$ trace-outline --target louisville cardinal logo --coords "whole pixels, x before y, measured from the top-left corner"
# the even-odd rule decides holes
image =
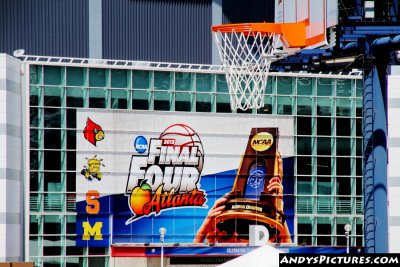
[[[96,146],[97,141],[102,141],[104,138],[104,131],[103,131],[101,126],[95,123],[89,118],[88,118],[86,123],[86,127],[85,127],[83,132],[84,134],[84,138],[94,145]]]

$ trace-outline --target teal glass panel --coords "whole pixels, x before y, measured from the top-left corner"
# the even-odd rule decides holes
[[[183,72],[176,72],[175,75],[175,90],[178,91],[193,91],[194,77],[195,76],[193,73]]]
[[[275,92],[274,88],[275,90],[276,77],[271,77],[269,76],[267,80],[266,88],[265,90],[265,94],[274,94]]]
[[[311,137],[298,137],[297,140],[297,153],[300,155],[311,155],[312,153],[311,154],[312,141]]]
[[[121,69],[112,69],[111,72],[111,87],[116,88],[128,88],[129,83],[128,80],[129,77],[127,76],[131,73],[127,70]]]
[[[225,93],[229,93],[229,89],[228,85],[226,81],[226,76],[221,74],[217,75],[216,76],[216,91],[218,92]]]
[[[86,68],[78,67],[67,67],[66,70],[66,85],[69,86],[85,86],[86,82],[86,73],[87,69]]]
[[[38,106],[39,104],[40,99],[39,99],[41,95],[41,91],[42,87],[36,86],[30,86],[30,103],[28,103],[32,106]]]
[[[29,236],[29,252],[30,256],[32,256],[37,257],[37,256],[42,254],[42,241],[41,243],[42,236]],[[29,260],[32,262],[33,262],[33,260]],[[37,265],[35,266],[39,266],[41,265]]]
[[[40,220],[41,216],[39,215],[30,215],[30,221],[29,234],[32,235],[42,234],[41,231],[41,224]]]
[[[297,80],[297,95],[302,95],[311,96],[313,93],[313,79],[311,78],[298,77]]]
[[[158,110],[169,111],[171,108],[171,99],[172,95],[170,92],[162,91],[155,91],[154,94],[154,110]]]
[[[154,89],[157,90],[167,90],[171,89],[172,85],[172,73],[167,71],[155,71],[154,74]]]
[[[347,79],[337,79],[336,82],[336,96],[345,97],[352,96],[353,88],[352,86],[353,80]]]
[[[300,176],[298,177],[297,186],[297,193],[300,195],[307,195],[312,194],[312,186],[311,177],[305,176]]]
[[[318,137],[317,140],[317,155],[332,155],[331,144],[331,138],[329,137]]]
[[[66,103],[67,108],[68,107],[84,107],[84,100],[85,90],[84,88],[76,87],[70,87],[66,89],[67,100]]]
[[[278,96],[277,101],[277,106],[278,110],[277,113],[280,114],[288,115],[292,115],[293,110],[292,105],[292,98],[290,97],[286,97]]]
[[[57,256],[61,256],[62,252],[62,244],[61,240],[63,239],[61,236],[57,235],[55,236],[43,236],[43,256]],[[44,262],[48,261],[51,265],[52,266],[59,266],[61,267],[61,258],[57,258],[53,257],[50,261],[45,257],[44,258]]]
[[[101,88],[97,89],[98,88],[90,88],[89,91],[89,107],[94,108],[105,108],[106,106],[106,90]]]
[[[188,112],[192,110],[193,93],[180,92],[176,92],[178,93],[175,93],[175,110],[178,111],[186,111]]]
[[[318,78],[317,81],[317,95],[320,96],[332,96],[333,90],[334,80],[332,79],[322,78]]]
[[[230,99],[230,95],[225,93],[225,94],[220,93],[216,95],[216,109],[217,113],[231,113]]]
[[[320,97],[318,98],[317,99],[317,115],[330,116],[332,115],[332,107],[331,109],[332,102],[330,98]]]
[[[336,101],[336,116],[351,116],[351,100],[346,98],[338,98]]]
[[[111,108],[114,109],[126,109],[129,97],[130,91],[128,90],[116,89],[112,89],[111,92]]]
[[[61,99],[64,89],[63,87],[50,87],[46,86],[45,88],[44,86],[44,106],[53,106],[60,107],[62,104],[62,99]]]
[[[146,90],[133,90],[132,101],[132,109],[144,110],[148,110],[150,108],[151,92],[149,92]]]
[[[196,91],[199,92],[209,92],[213,91],[212,81],[212,77],[211,74],[196,73]]]
[[[51,215],[47,214],[43,216],[44,220],[43,228],[43,232],[46,236],[47,233],[48,235],[53,234],[53,235],[58,234],[62,234],[62,216],[58,215]]]
[[[362,117],[362,110],[363,106],[362,103],[362,99],[356,99],[356,116],[358,117]]]
[[[362,80],[355,80],[356,96],[357,97],[362,97],[362,95],[363,85]]]
[[[63,76],[62,67],[54,66],[43,66],[44,72],[44,85],[62,85],[63,81]]]
[[[42,66],[35,65],[31,65],[30,68],[30,84],[41,84],[42,82]]]
[[[324,196],[318,196],[317,199],[317,213],[320,214],[331,214],[332,212],[332,197]]]
[[[309,97],[298,97],[297,100],[297,114],[300,115],[312,115],[312,99]]]
[[[265,95],[264,100],[264,106],[258,109],[257,112],[259,114],[273,114],[274,112],[274,108],[273,110],[274,105],[273,102],[275,99],[275,97],[269,95]]]
[[[337,138],[336,141],[336,154],[339,156],[350,156],[351,154],[350,139],[348,138]]]
[[[278,76],[277,79],[277,94],[280,95],[292,95],[293,91],[293,79],[292,77]]]
[[[211,112],[212,108],[212,95],[208,93],[203,94],[199,93],[197,94],[196,95],[196,111],[199,112]]]
[[[132,73],[132,84],[133,88],[138,89],[149,89],[150,87],[150,73],[152,72],[147,71],[137,70],[133,70]]]
[[[89,86],[92,87],[105,87],[107,84],[107,70],[102,68],[90,68],[89,71]]]
[[[61,110],[58,108],[44,108],[44,127],[49,128],[61,128]]]
[[[302,214],[307,214],[312,213],[313,209],[312,201],[312,197],[308,196],[298,196],[297,199],[297,213]]]

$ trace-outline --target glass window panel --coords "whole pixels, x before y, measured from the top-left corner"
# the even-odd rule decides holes
[[[64,88],[62,87],[44,87],[44,106],[53,106],[60,107],[62,103],[62,101],[61,97],[64,90]]]
[[[38,170],[39,163],[38,154],[39,152],[34,150],[30,150],[30,169],[33,170]]]
[[[31,65],[30,68],[30,84],[41,84],[42,78],[42,66],[35,65]]]
[[[39,148],[39,145],[41,144],[38,142],[43,140],[39,140],[39,131],[35,129],[30,129],[30,148]]]
[[[83,248],[84,247],[77,247],[76,244],[76,237],[74,236],[67,236],[66,239],[66,255],[76,255],[81,256],[79,255],[84,255]],[[69,259],[70,257],[66,258]]]
[[[303,95],[310,96],[314,93],[312,91],[313,79],[311,78],[298,77],[297,80],[297,95]]]
[[[66,118],[67,124],[67,128],[76,128],[76,115],[77,109],[67,109],[66,112]]]
[[[331,175],[332,168],[331,167],[331,157],[318,157],[317,160],[317,174],[320,175]]]
[[[29,233],[30,235],[34,235],[39,234],[40,218],[40,216],[38,215],[30,215],[30,220]]]
[[[105,87],[107,84],[107,70],[102,68],[90,68],[89,71],[89,86],[92,87]]]
[[[280,114],[288,115],[292,115],[292,98],[290,97],[283,97],[279,96],[277,99],[278,103],[277,108],[278,106],[278,110],[277,113]]]
[[[275,90],[276,77],[274,77],[268,76],[265,92],[265,94],[274,94],[275,92],[274,88]]]
[[[311,157],[302,156],[298,156],[297,159],[297,173],[300,174],[307,175],[311,175]]]
[[[36,257],[42,253],[41,251],[42,251],[41,237],[33,236],[29,236],[29,252],[30,256],[34,256]],[[41,265],[37,265],[35,266],[39,266]],[[32,261],[33,263],[33,260],[29,260]]]
[[[44,151],[44,169],[47,170],[59,170],[61,167],[61,151]]]
[[[113,89],[111,91],[111,108],[114,109],[126,109],[129,97],[129,95],[130,91],[127,90]]]
[[[332,115],[331,103],[331,99],[327,98],[323,98],[319,97],[321,98],[317,98],[317,115],[330,116]]]
[[[355,80],[356,96],[357,97],[362,97],[363,83],[361,79],[357,80]]]
[[[69,234],[76,234],[76,216],[74,215],[67,215],[66,218],[67,223],[66,224],[66,233]],[[75,246],[75,242],[73,242],[74,244]],[[68,244],[68,241],[67,242]]]
[[[44,143],[44,148],[47,149],[60,149],[61,147],[61,130],[55,129],[45,129],[44,132],[44,139],[43,137]]]
[[[76,169],[75,167],[74,172],[69,172],[67,173],[67,177],[66,188],[67,192],[76,192],[76,175],[75,171]]]
[[[85,86],[86,76],[86,68],[78,67],[67,67],[66,70],[66,85],[69,86]]]
[[[61,234],[62,224],[61,225],[62,217],[63,216],[55,215],[44,215],[44,219],[43,230],[45,235],[48,234]]]
[[[298,196],[297,199],[297,213],[302,214],[313,213],[313,210],[312,197],[308,196]]]
[[[76,155],[75,151],[69,151],[65,152],[67,153],[67,170],[76,170]]]
[[[76,87],[68,87],[66,93],[67,97],[66,106],[69,107],[84,107],[84,102],[85,90],[84,88]]]
[[[298,97],[297,100],[297,114],[300,115],[312,115],[312,99],[309,97]]]
[[[361,117],[362,115],[362,110],[363,108],[362,101],[363,100],[359,99],[354,100],[356,101],[356,115],[357,117]]]
[[[336,145],[336,152],[338,156],[350,156],[351,154],[350,143],[350,139],[348,138],[337,138]]]
[[[298,137],[297,140],[297,154],[302,155],[311,155],[311,141],[312,143],[311,137]]]
[[[83,266],[83,262],[82,264],[83,259],[78,257],[66,257],[65,260],[65,266],[68,267],[78,267]],[[67,255],[69,255],[68,253]],[[78,253],[77,255],[79,255]]]
[[[357,176],[361,176],[362,174],[363,165],[362,158],[356,158],[356,174]]]
[[[193,91],[194,78],[194,74],[193,73],[185,72],[176,72],[175,75],[175,90],[178,91]]]
[[[196,91],[199,92],[209,92],[213,91],[212,81],[212,77],[211,74],[196,73]]]
[[[273,103],[274,97],[267,95],[264,98],[264,106],[258,109],[257,112],[259,114],[273,114],[274,112],[273,107]]]
[[[213,95],[212,95],[208,93],[204,94],[198,93],[196,96],[196,112],[211,112],[212,105],[212,101]]]
[[[320,176],[318,177],[317,178],[317,194],[322,195],[331,195],[331,177],[328,177]]]
[[[362,120],[361,118],[357,118],[356,121],[356,136],[362,136]]]
[[[297,183],[297,193],[300,195],[307,195],[312,194],[312,184],[311,177],[307,176],[298,176]]]
[[[331,147],[331,138],[329,137],[318,137],[317,140],[317,154],[320,155],[330,155],[332,154]]]
[[[29,181],[30,191],[34,191],[33,192],[39,191],[39,176],[38,178],[39,174],[36,172],[30,172],[30,179]]]
[[[88,266],[92,267],[93,266],[108,266],[108,263],[107,258],[103,257],[89,257],[88,260]],[[89,252],[91,248],[92,249],[90,246],[89,250]]]
[[[151,92],[149,92],[145,90],[135,90],[133,91],[132,102],[132,109],[144,110],[148,110],[150,106]]]
[[[325,135],[330,136],[332,131],[331,128],[331,118],[329,117],[318,117],[316,118],[317,122],[317,135]]]
[[[39,125],[39,109],[37,108],[32,108],[31,106],[30,111],[30,126],[33,127],[38,127]]]
[[[230,95],[228,94],[217,94],[216,99],[216,108],[218,113],[231,113],[230,100]]]
[[[351,100],[349,99],[344,99],[340,98],[336,100],[337,102],[336,115],[339,116],[351,116]]]
[[[336,82],[336,96],[346,97],[347,96],[352,96],[352,92],[353,90],[352,86],[353,80],[345,79],[337,79]]]
[[[336,160],[336,169],[337,175],[351,175],[350,162],[351,159],[347,157],[337,157]],[[350,185],[349,186],[350,188]]]
[[[297,117],[297,124],[296,122],[297,130],[297,134],[300,135],[311,135],[312,133],[312,118],[310,117],[299,117],[301,116]]]
[[[226,76],[221,74],[217,75],[216,76],[216,81],[217,89],[216,87],[217,92],[225,93],[229,93],[229,89],[228,85],[226,81]]]
[[[277,94],[280,95],[292,95],[293,91],[293,78],[291,77],[278,76],[277,79]]]
[[[154,110],[162,110],[167,111],[171,110],[171,106],[170,103],[171,103],[170,99],[172,96],[170,92],[156,91],[154,93]]]
[[[43,66],[44,72],[44,84],[47,85],[62,85],[63,81],[63,74],[62,67],[54,66]]]
[[[30,86],[30,105],[33,106],[38,106],[39,104],[39,97],[41,94],[41,88],[43,87],[34,86]]]
[[[362,156],[362,140],[361,138],[357,138],[356,141],[356,156]]]
[[[59,236],[44,236],[43,239],[43,256],[61,256],[62,248],[62,244],[61,239],[63,239]],[[51,261],[51,266],[54,266],[54,262],[57,261],[60,263],[61,259],[53,258]],[[58,264],[58,266],[62,266],[60,265]]]
[[[128,88],[128,83],[129,85],[128,79],[128,75],[131,73],[127,70],[121,69],[112,69],[111,72],[111,87],[116,88]]]
[[[107,254],[106,249],[105,247],[89,247],[89,255],[105,255]]]
[[[191,111],[192,103],[192,93],[181,93],[177,92],[176,94],[175,92],[175,110],[178,111]]]
[[[320,214],[331,214],[332,212],[332,197],[324,196],[318,196],[317,199],[317,213]]]
[[[336,135],[339,136],[351,136],[351,119],[347,118],[337,118],[336,129]]]
[[[317,95],[320,96],[330,96],[332,95],[334,80],[332,79],[322,78],[318,78],[317,81]]]
[[[150,73],[152,72],[140,70],[135,70],[133,71],[132,72],[132,84],[133,88],[140,89],[149,89],[150,87]]]
[[[44,108],[44,127],[49,128],[61,128],[61,110],[57,108]]]
[[[89,107],[94,108],[105,108],[106,106],[106,90],[101,88],[101,89],[94,88],[90,88],[89,91]]]
[[[167,71],[155,71],[154,74],[154,89],[159,90],[167,90],[171,89],[172,85],[172,73]]]

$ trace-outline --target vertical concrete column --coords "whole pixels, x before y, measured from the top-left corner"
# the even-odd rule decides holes
[[[223,13],[222,6],[222,1],[224,0],[213,0],[212,3],[212,25],[217,25],[222,24],[222,11]],[[214,40],[214,36],[212,42],[212,64],[215,65],[221,65],[221,63],[217,47]]]
[[[102,58],[102,41],[103,43],[102,36],[102,0],[89,0],[89,58],[93,58],[100,59]]]
[[[6,54],[0,54],[0,152],[0,251],[0,262],[23,261],[23,255],[23,187],[22,164],[23,160],[22,151],[22,98],[20,72],[21,70],[21,64],[19,60]]]

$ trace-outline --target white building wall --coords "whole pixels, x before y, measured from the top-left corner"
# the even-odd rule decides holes
[[[400,232],[400,119],[399,121],[400,113],[400,66],[391,66],[389,71],[390,75],[388,75],[388,200],[389,206],[388,215],[389,247],[389,253],[400,253],[400,238],[399,240]]]
[[[22,101],[21,80],[20,75],[21,65],[19,60],[6,54],[0,54],[0,262],[5,261],[23,261],[23,215],[22,162]]]

